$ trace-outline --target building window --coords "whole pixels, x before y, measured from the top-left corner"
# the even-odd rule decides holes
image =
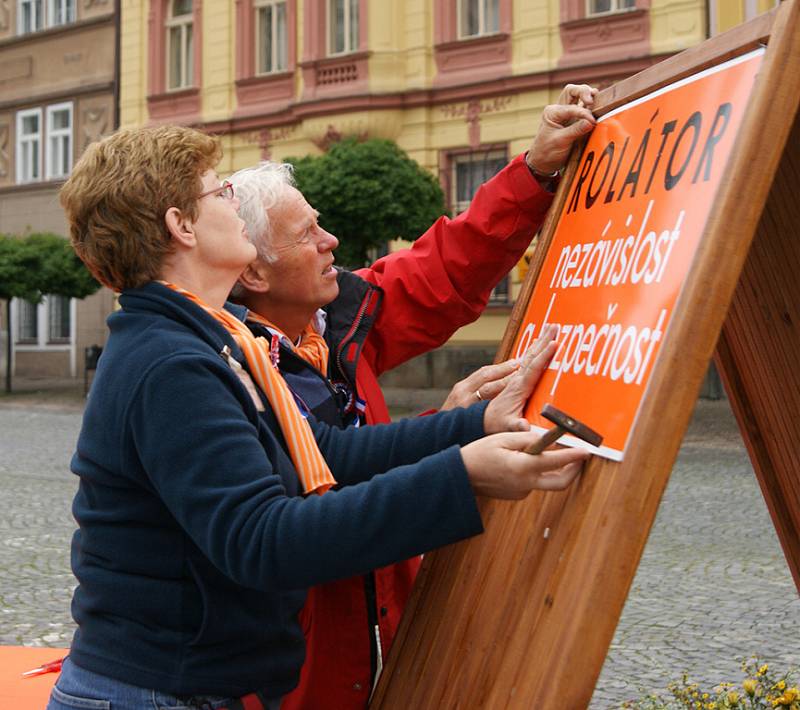
[[[18,30],[19,34],[25,34],[42,30],[44,25],[43,0],[19,0],[18,9]]]
[[[192,125],[201,121],[201,103],[199,86],[202,82],[202,3],[189,0],[149,0],[147,40],[148,47],[147,76],[147,105],[150,122],[158,124]],[[252,48],[255,35],[253,27],[252,0],[236,1],[235,6],[238,15],[246,6],[248,23],[248,43]]]
[[[650,37],[651,27],[650,8],[653,0],[559,0],[560,14],[559,31],[563,52],[558,61],[558,67],[581,67],[622,62],[631,66],[627,73],[631,74],[641,68],[635,61],[652,56],[653,48]]]
[[[329,30],[328,41],[328,55],[334,55],[355,52],[359,45],[359,0],[328,0],[328,26]]]
[[[38,304],[16,298],[17,343],[28,349],[34,349],[52,346],[62,348],[71,342],[72,334],[72,320],[73,314],[72,299],[63,296],[53,295],[48,295],[43,298],[42,303]]]
[[[451,205],[454,216],[466,210],[478,188],[505,167],[507,163],[506,151],[500,151],[487,151],[457,155],[452,158],[452,172],[450,176],[451,194]],[[498,284],[491,293],[489,302],[495,304],[508,304],[510,295],[510,280],[507,274]]]
[[[74,0],[49,0],[48,9],[49,13],[48,26],[56,26],[66,24],[75,21],[75,4]]]
[[[167,57],[167,89],[172,90],[186,88],[193,85],[193,13],[192,0],[172,0],[169,9],[166,25]]]
[[[472,198],[479,187],[506,166],[507,160],[505,151],[491,151],[454,156],[452,164],[451,184],[452,188],[451,203],[454,216],[466,210],[470,203]]]
[[[462,39],[495,33],[499,32],[500,17],[499,0],[457,0],[458,24],[458,38]]]
[[[23,342],[36,342],[38,339],[38,304],[24,300],[18,300],[18,341]]]
[[[587,17],[600,15],[618,12],[622,12],[635,9],[636,4],[636,0],[587,0],[587,6],[586,13]]]
[[[27,183],[41,180],[42,174],[41,166],[42,128],[42,110],[38,108],[21,111],[17,113],[16,169],[17,183]]]
[[[75,21],[75,0],[47,0],[45,15],[45,0],[18,0],[18,31],[20,35],[39,31],[47,27],[55,27]]]
[[[266,74],[287,71],[288,61],[287,4],[284,0],[257,0],[255,7],[257,15],[256,20],[257,74]]]
[[[48,342],[62,342],[69,341],[71,334],[71,326],[70,299],[64,296],[50,295],[47,300],[48,324]]]
[[[64,178],[68,176],[72,166],[72,103],[65,103],[46,107],[46,131],[47,139],[46,162],[46,179]]]

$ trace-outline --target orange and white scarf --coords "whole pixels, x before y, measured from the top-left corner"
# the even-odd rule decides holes
[[[304,492],[322,494],[337,483],[317,445],[309,424],[300,412],[288,386],[270,358],[270,343],[266,338],[254,336],[245,324],[224,309],[216,309],[203,302],[199,297],[173,284],[161,282],[201,307],[228,331],[242,350],[248,363],[251,374],[265,395],[276,417],[288,447],[290,456],[298,473]],[[312,338],[318,338],[324,348],[324,372],[327,372],[327,347],[322,338],[315,332],[309,338],[309,349],[319,350],[319,343]]]

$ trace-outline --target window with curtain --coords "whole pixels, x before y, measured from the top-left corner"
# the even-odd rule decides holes
[[[328,54],[333,55],[353,52],[358,49],[359,25],[359,0],[328,0],[328,11],[329,45]]]
[[[259,75],[286,71],[288,64],[287,7],[286,0],[256,0],[255,6],[256,18],[256,38],[257,64],[256,71]]]
[[[18,12],[17,28],[19,34],[25,34],[42,30],[46,27],[54,27],[76,21],[76,0],[35,0],[18,0],[17,8]]]
[[[499,0],[457,0],[458,18],[458,35],[460,39],[496,33],[499,31]]]
[[[47,299],[48,335],[48,341],[53,342],[68,341],[71,336],[71,324],[70,299],[64,296],[50,295]]]
[[[44,23],[43,0],[19,0],[18,5],[18,30],[19,34],[25,34],[38,31],[44,28]]]
[[[16,169],[18,183],[24,183],[38,181],[42,178],[41,168],[42,158],[41,154],[42,148],[42,110],[38,108],[17,112]]]
[[[455,156],[452,160],[451,189],[451,203],[454,216],[466,210],[478,188],[506,166],[507,160],[506,151],[500,151],[484,151]],[[510,296],[510,278],[506,275],[493,290],[490,296],[490,303],[499,304],[505,304],[509,302]]]
[[[167,36],[167,89],[174,90],[193,86],[193,5],[192,0],[172,0],[169,6],[168,16],[165,24]]]
[[[49,0],[49,9],[48,26],[56,26],[66,24],[75,21],[75,0]]]
[[[29,301],[23,300],[17,300],[17,320],[18,324],[17,333],[17,339],[21,342],[35,342],[38,338],[38,305]]]
[[[56,179],[68,176],[72,166],[72,102],[47,107],[46,113],[47,117],[46,126],[47,145],[46,174],[47,179]]]
[[[587,0],[587,16],[593,16],[635,9],[635,0]]]

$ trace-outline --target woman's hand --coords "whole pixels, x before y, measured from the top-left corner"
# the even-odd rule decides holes
[[[495,498],[517,500],[523,499],[533,490],[562,490],[569,486],[581,471],[584,462],[590,455],[587,450],[576,448],[565,448],[557,450],[549,450],[537,455],[528,454],[525,450],[540,437],[535,431],[497,434],[473,442],[462,448],[461,453],[474,494]]]

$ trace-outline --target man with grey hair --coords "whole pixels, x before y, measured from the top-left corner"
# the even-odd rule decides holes
[[[552,201],[554,187],[574,141],[586,135],[596,124],[590,111],[597,90],[585,85],[566,85],[556,104],[545,107],[539,129],[529,149],[480,188],[466,211],[455,218],[442,217],[407,250],[397,251],[354,273],[333,268],[337,238],[320,226],[319,214],[293,185],[290,166],[268,162],[237,172],[230,178],[240,202],[239,213],[259,254],[241,275],[232,298],[248,309],[239,314],[256,334],[271,338],[273,360],[288,383],[301,410],[327,423],[343,426],[390,421],[377,376],[445,342],[460,327],[476,319],[484,309],[492,289],[519,260],[544,219]],[[311,589],[300,619],[306,632],[307,655],[298,687],[283,700],[283,710],[347,710],[365,707],[395,633],[420,561],[416,559]],[[498,394],[518,364],[512,361],[479,369],[454,387],[442,408],[466,405]],[[328,350],[320,352],[319,339],[310,334],[322,334]]]

